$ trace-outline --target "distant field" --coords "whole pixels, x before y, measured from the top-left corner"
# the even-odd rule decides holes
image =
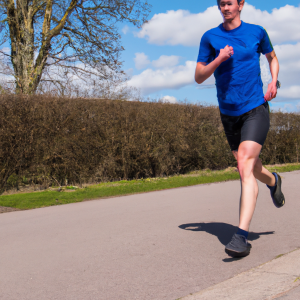
[[[239,175],[236,168],[229,168],[222,171],[213,171],[207,170],[201,171],[197,171],[184,175],[159,178],[144,179],[138,180],[103,183],[95,185],[91,185],[83,188],[79,188],[70,186],[63,188],[60,192],[56,190],[48,190],[43,192],[23,193],[1,196],[0,197],[0,206],[3,212],[8,210],[3,208],[6,207],[23,210],[80,202],[93,199],[97,199],[141,193],[196,185],[235,180],[239,180]],[[276,165],[267,167],[270,171],[285,172],[300,170],[300,164],[287,164],[285,165]]]

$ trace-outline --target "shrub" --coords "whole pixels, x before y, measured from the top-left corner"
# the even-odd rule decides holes
[[[236,165],[227,142],[220,119],[218,108],[198,105],[138,102],[116,100],[59,98],[40,96],[29,97],[12,95],[1,95],[0,100],[0,184],[1,190],[22,184],[36,184],[43,186],[73,184],[174,175],[201,169],[220,169]],[[295,114],[271,113],[271,129],[261,157],[265,163],[285,163],[298,161],[298,155],[300,116]]]

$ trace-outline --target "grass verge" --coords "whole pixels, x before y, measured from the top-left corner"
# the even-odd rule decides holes
[[[193,172],[189,174],[162,178],[153,178],[128,181],[122,181],[110,183],[104,183],[93,185],[83,188],[77,189],[72,192],[66,192],[70,191],[70,187],[60,192],[58,191],[48,191],[28,193],[0,196],[0,206],[5,207],[9,207],[23,210],[37,208],[80,202],[87,200],[112,197],[147,192],[156,191],[180,187],[185,187],[189,186],[234,180],[239,180],[239,175],[235,168],[230,168],[220,171],[212,171],[208,170]],[[300,170],[300,164],[289,164],[285,165],[267,166],[270,171],[285,172]]]

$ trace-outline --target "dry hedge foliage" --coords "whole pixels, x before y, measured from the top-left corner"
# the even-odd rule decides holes
[[[139,102],[112,100],[96,100],[61,98],[39,96],[25,97],[13,95],[1,95],[0,100],[0,185],[1,191],[23,184],[33,183],[46,187],[53,185],[78,184],[114,180],[140,178],[169,175],[207,168],[212,169],[222,169],[236,164],[231,153],[220,121],[219,112],[216,107],[206,107],[198,105]],[[298,147],[300,139],[300,116],[295,114],[271,113],[271,129],[261,156],[265,163],[285,163],[298,161]]]

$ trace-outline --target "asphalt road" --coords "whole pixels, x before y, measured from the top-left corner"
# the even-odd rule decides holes
[[[230,240],[238,222],[238,207],[240,191],[240,185],[238,181],[190,187],[80,203],[26,211],[11,212],[0,215],[0,298],[7,300],[42,300],[46,299],[71,300],[111,300],[135,299],[142,300],[173,300],[201,290],[230,278],[235,275],[266,262],[279,255],[300,247],[300,198],[298,189],[300,184],[300,171],[282,174],[286,205],[281,210],[274,207],[269,195],[269,190],[260,184],[260,195],[249,238],[253,246],[250,256],[241,260],[229,259],[224,250],[224,245]]]

